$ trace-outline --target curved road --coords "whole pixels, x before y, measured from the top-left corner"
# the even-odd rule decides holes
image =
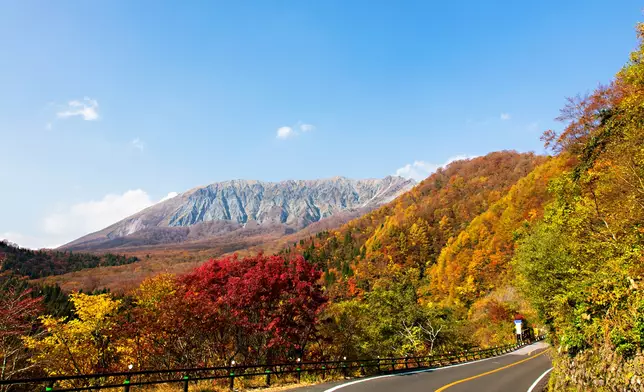
[[[539,342],[510,353],[500,356],[468,363],[441,368],[416,371],[359,379],[352,381],[335,382],[297,389],[297,391],[308,392],[388,392],[393,391],[426,392],[430,391],[439,392],[464,392],[468,391],[485,392],[527,392],[542,374],[552,367],[547,344]],[[533,391],[542,391],[537,386]],[[545,376],[540,385],[548,379]]]

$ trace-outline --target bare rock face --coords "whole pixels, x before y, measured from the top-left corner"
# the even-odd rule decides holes
[[[235,180],[216,183],[207,186],[195,188],[163,202],[159,203],[102,230],[85,236],[61,247],[72,250],[99,250],[115,248],[150,246],[200,241],[242,230],[251,231],[255,233],[280,231],[291,233],[330,216],[355,216],[356,211],[365,212],[392,200],[397,196],[413,187],[415,181],[399,177],[389,176],[382,179],[353,180],[342,177],[335,177],[330,179],[289,181],[275,183],[247,180]]]

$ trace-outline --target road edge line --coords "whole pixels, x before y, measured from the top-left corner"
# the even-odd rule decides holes
[[[441,392],[453,386],[485,376],[491,374],[495,373],[526,362],[542,355],[548,352],[548,349],[546,349],[541,352],[532,356],[528,356],[528,358],[523,359],[493,370],[478,374],[477,375],[458,380],[451,383],[443,386],[435,390],[435,392]]]
[[[537,385],[549,372],[553,370],[553,367],[552,367],[547,370],[540,376],[536,379],[534,383],[530,386],[527,392],[532,392]]]
[[[440,367],[437,367],[425,369],[399,373],[395,373],[365,378],[341,384],[330,388],[321,392],[333,392],[342,388],[352,385],[368,381],[384,378],[392,377],[402,375],[407,375],[421,373],[430,372],[472,364],[499,358],[511,355],[517,350],[500,355],[469,362],[465,362],[457,364]]]

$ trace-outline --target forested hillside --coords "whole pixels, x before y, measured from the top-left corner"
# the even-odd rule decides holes
[[[492,345],[513,341],[512,322],[515,312],[534,313],[511,285],[512,276],[507,273],[514,243],[523,227],[542,215],[543,205],[548,198],[547,181],[570,164],[567,158],[549,158],[513,152],[499,152],[470,160],[455,162],[429,177],[411,191],[387,205],[332,232],[325,231],[307,241],[303,240],[284,250],[285,255],[301,254],[324,271],[324,280],[332,302],[324,313],[337,329],[331,336],[344,336],[336,344],[359,355],[373,355],[384,351],[399,354],[424,352],[429,346],[448,348]],[[439,331],[435,336],[427,331]]]
[[[494,152],[486,156],[454,162],[444,169],[440,169],[411,190],[392,202],[360,218],[353,220],[336,231],[318,233],[317,238],[295,244],[293,248],[288,248],[283,252],[300,252],[309,260],[320,265],[324,271],[326,283],[343,282],[349,285],[349,292],[368,288],[373,279],[369,272],[373,265],[391,262],[408,270],[414,268],[418,279],[423,279],[427,265],[433,264],[450,237],[467,227],[470,221],[485,211],[505,194],[513,184],[529,173],[547,158],[528,154],[509,152]]]
[[[36,251],[16,246],[4,241],[0,241],[0,272],[9,271],[35,279],[53,275],[58,275],[90,268],[105,266],[114,266],[133,263],[139,260],[135,257],[130,257],[108,253],[100,255],[68,251],[38,250]]]
[[[612,83],[597,89],[591,95],[570,100],[559,118],[568,124],[562,133],[547,132],[544,136],[547,143],[557,153],[574,155],[579,160],[575,167],[551,181],[549,188],[552,199],[546,208],[544,218],[533,226],[527,236],[520,241],[516,257],[516,264],[525,294],[548,325],[557,354],[554,376],[551,384],[555,390],[640,390],[644,372],[644,296],[642,292],[644,275],[644,25],[638,25],[640,45]]]

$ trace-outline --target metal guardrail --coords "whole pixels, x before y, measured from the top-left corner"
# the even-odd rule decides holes
[[[15,385],[32,386],[32,391],[52,391],[61,392],[84,391],[120,388],[125,392],[129,392],[131,387],[160,384],[181,384],[184,392],[189,392],[190,384],[203,380],[228,379],[230,391],[234,388],[235,379],[241,377],[265,377],[266,385],[270,387],[272,375],[295,375],[298,383],[302,373],[320,374],[324,380],[330,374],[342,375],[346,378],[359,372],[359,376],[400,372],[410,369],[418,369],[435,368],[492,357],[510,352],[544,338],[540,336],[533,340],[522,343],[488,348],[446,353],[416,357],[390,357],[370,359],[344,359],[337,361],[299,362],[257,365],[245,365],[233,364],[229,366],[201,368],[185,368],[165,370],[148,370],[85,375],[77,375],[0,381],[0,386]],[[78,381],[83,386],[56,388],[56,384],[66,381]]]

